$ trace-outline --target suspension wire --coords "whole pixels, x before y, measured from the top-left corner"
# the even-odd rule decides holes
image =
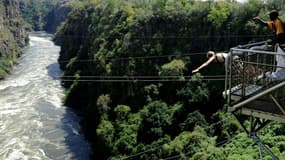
[[[144,36],[132,36],[131,39],[162,39],[166,38],[171,39],[192,39],[190,38],[201,39],[218,38],[241,38],[258,37],[256,38],[263,37],[270,37],[271,35],[267,34],[269,35],[263,34],[265,35],[216,35],[212,36],[208,35],[192,36],[174,35],[170,35],[173,34],[178,34],[176,33],[169,33],[166,35],[161,36],[163,37]],[[85,38],[83,39],[89,38],[93,38],[92,36],[80,35],[59,35],[54,37],[65,38],[70,38],[68,37],[74,38],[72,37],[79,38]],[[111,36],[107,37],[101,37],[99,38],[111,39],[124,38],[124,36]],[[154,31],[153,33],[155,33]],[[149,34],[151,34],[150,32]]]
[[[162,58],[166,58],[178,56],[184,56],[182,57],[197,55],[206,55],[206,52],[195,52],[197,53],[192,53],[176,54],[163,55],[151,56],[142,56],[126,57],[104,57],[105,59],[103,60],[125,60],[142,59],[151,59]],[[75,62],[95,62],[100,60],[94,59],[78,59],[80,60],[75,60]],[[57,62],[68,62],[71,60],[60,60]]]
[[[126,75],[121,76],[109,75],[111,76],[100,75],[88,76],[80,75],[76,76],[76,75],[71,76],[67,75],[62,75],[64,76],[54,76],[57,78],[102,78],[106,79],[106,78],[110,79],[114,78],[123,79],[142,78],[140,79],[151,78],[157,78],[161,79],[166,78],[179,78],[183,77],[186,78],[190,78],[193,76],[182,76],[184,75],[178,76],[161,76],[157,75],[149,76],[140,75],[136,76]],[[214,78],[225,78],[225,75],[205,75],[207,76],[202,76],[201,79]]]
[[[240,135],[238,134],[232,137],[227,140],[220,142],[218,144],[220,143],[224,144],[218,147],[221,147],[225,145],[228,144],[238,137]],[[163,158],[162,160],[170,160],[175,159],[181,157],[181,154],[177,154],[179,155],[175,155],[170,157]],[[192,153],[194,151],[189,151],[189,152],[182,154],[185,156],[186,156]],[[216,147],[217,145],[216,143]],[[201,160],[200,158],[199,160]]]
[[[240,135],[238,134],[226,140],[220,142],[215,145],[218,146],[218,144],[222,144],[222,145],[218,147],[223,147],[225,145],[230,143]],[[167,157],[161,160],[171,160],[177,158],[178,158],[182,155],[180,153],[179,155],[171,156],[172,157]],[[182,154],[185,156],[186,156],[192,153],[192,151],[189,151],[189,152]]]
[[[137,153],[127,157],[122,160],[125,160],[129,159],[135,157],[136,157],[143,154],[153,151],[154,151],[160,148],[164,145],[166,144],[163,144],[156,147],[153,147],[152,149],[152,147],[149,149],[142,152]]]
[[[167,54],[162,55],[150,56],[145,56],[129,57],[115,57],[117,58],[111,57],[104,57],[105,59],[103,60],[125,60],[142,59],[149,59],[162,58],[166,58],[178,56],[183,56],[183,57],[187,56],[200,55],[206,55],[206,52],[198,52],[194,53],[190,53],[178,54],[173,54],[165,55]],[[81,62],[94,62],[99,60],[93,59],[84,59],[82,60],[75,60],[74,62],[78,63]],[[63,62],[61,63],[68,62],[69,62],[69,60],[60,60],[57,62]],[[207,38],[212,37],[216,37],[214,36],[199,36],[202,37]],[[227,37],[241,37],[237,35],[233,35],[235,36],[224,36]],[[260,37],[264,37],[266,35],[259,35]],[[78,36],[81,37],[86,37],[84,36]],[[249,35],[244,35],[247,36],[251,36]],[[71,37],[73,37],[72,34]]]
[[[233,137],[228,139],[228,140],[221,141],[216,144],[217,147],[222,147],[228,144],[238,137],[239,136],[241,135],[239,134],[238,134],[234,136]]]
[[[180,82],[193,81],[191,82],[198,81],[225,81],[225,75],[210,75],[202,76],[201,79],[192,79],[192,76],[140,76],[104,76],[97,75],[93,76],[56,76],[53,78],[61,78],[59,79],[63,82],[70,82],[74,81],[81,82]]]
[[[200,80],[184,79],[186,80],[172,79],[132,79],[134,80],[128,79],[88,79],[90,80],[86,79],[61,79],[61,82],[74,82],[72,81],[81,82],[177,82],[194,81],[198,81]],[[200,79],[203,81],[224,81],[226,80],[222,78],[218,79],[218,78],[216,79]]]
[[[143,154],[153,151],[154,151],[162,147],[167,144],[169,144],[169,142],[167,143],[165,143],[161,145],[157,146],[153,148],[151,148],[147,150],[134,154],[123,159],[124,160],[130,159],[131,158],[136,157]],[[203,128],[206,130],[212,128],[216,125],[222,123],[222,122],[227,120],[231,118],[232,117],[228,117],[224,119],[210,125],[210,126]],[[170,160],[168,159],[163,159],[166,160]],[[192,152],[187,153],[189,154]],[[177,156],[176,154],[175,158]],[[166,158],[171,158],[169,157],[168,157]]]
[[[173,156],[164,158],[161,160],[170,160],[175,159],[181,157],[181,154],[180,154]],[[183,153],[184,156],[186,156],[192,153],[194,151],[192,150],[186,153]]]

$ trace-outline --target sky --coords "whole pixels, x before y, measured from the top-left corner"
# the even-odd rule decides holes
[[[239,2],[244,3],[242,2],[247,2],[249,0],[236,0]],[[205,0],[204,0],[202,1],[207,1]]]
[[[239,2],[246,2],[248,0],[236,0]]]

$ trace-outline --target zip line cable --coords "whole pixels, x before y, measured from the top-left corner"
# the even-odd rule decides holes
[[[196,52],[198,53],[193,53],[177,54],[164,55],[150,56],[142,56],[126,57],[103,57],[105,58],[104,60],[125,60],[142,59],[151,59],[162,58],[166,58],[178,56],[184,56],[182,57],[197,55],[206,55],[206,52]],[[80,60],[75,60],[75,62],[95,62],[100,60],[97,59],[78,59]],[[60,60],[57,62],[70,62],[70,60]]]
[[[164,143],[164,144],[157,146],[153,148],[151,148],[147,150],[134,154],[123,159],[124,160],[130,159],[131,158],[136,157],[149,152],[154,151],[162,147],[167,144],[170,144],[168,143]],[[211,128],[218,124],[222,123],[222,122],[227,120],[231,118],[232,117],[227,117],[229,118],[226,118],[210,125],[210,126],[203,128],[206,130]],[[163,160],[165,160],[164,158]],[[168,158],[167,160],[169,160]]]

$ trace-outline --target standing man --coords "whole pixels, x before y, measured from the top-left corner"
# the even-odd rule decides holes
[[[283,44],[285,44],[285,30],[283,24],[283,23],[278,16],[279,16],[278,12],[277,10],[273,10],[269,13],[270,21],[267,22],[262,19],[258,17],[254,17],[253,20],[258,23],[268,27],[269,29],[273,31],[274,35],[275,50],[277,53],[276,57],[277,67],[276,71],[272,72],[271,74],[267,74],[267,77],[273,80],[276,80],[285,79],[285,54],[283,50],[282,50],[280,46]]]

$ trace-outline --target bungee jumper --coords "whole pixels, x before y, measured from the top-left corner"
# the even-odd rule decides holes
[[[230,54],[228,53],[223,52],[219,52],[215,53],[214,51],[208,51],[206,55],[207,59],[207,61],[203,63],[203,64],[196,68],[197,69],[192,70],[192,74],[199,72],[199,71],[207,66],[211,63],[217,63],[224,64],[225,68],[225,71],[227,74],[229,66],[229,62]],[[235,60],[239,59],[239,56],[243,56],[241,55],[244,53],[236,51],[238,52],[232,52],[233,56],[234,61]],[[247,68],[247,70],[252,70],[249,68]]]
[[[226,66],[228,59],[228,54],[226,53],[220,52],[222,53],[216,53],[213,51],[208,51],[206,56],[208,60],[207,61],[197,68],[193,70],[192,69],[192,73],[196,73],[200,71],[199,70],[207,66],[211,63],[213,62],[220,63],[224,63],[225,65],[225,69],[226,67]]]

